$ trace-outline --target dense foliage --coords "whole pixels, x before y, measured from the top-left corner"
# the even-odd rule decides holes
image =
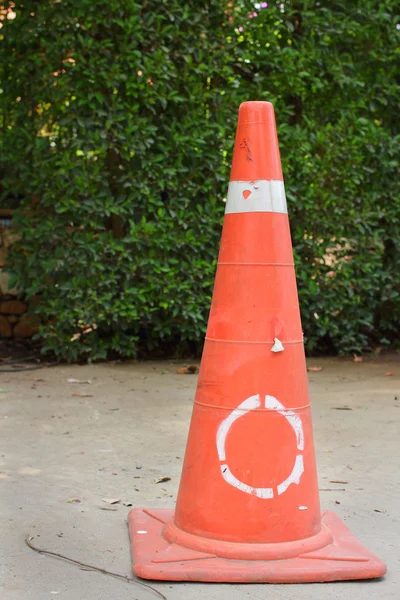
[[[0,44],[2,91],[1,173],[3,206],[19,200],[15,221],[22,235],[11,256],[11,269],[27,296],[41,295],[36,310],[45,321],[41,332],[45,347],[66,359],[106,357],[112,350],[126,356],[156,350],[188,352],[201,348],[211,296],[238,105],[246,99],[271,100],[275,106],[291,222],[303,323],[308,351],[358,352],[394,341],[400,321],[400,206],[398,176],[399,158],[399,28],[395,0],[286,1],[255,4],[247,1],[117,0],[17,0],[4,8]]]

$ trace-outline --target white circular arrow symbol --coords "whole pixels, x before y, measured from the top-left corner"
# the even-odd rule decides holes
[[[220,465],[222,476],[227,483],[246,493],[265,499],[269,499],[274,498],[274,489],[266,487],[252,487],[237,479],[231,471],[226,461],[226,453],[225,446],[227,435],[233,423],[238,419],[247,413],[260,407],[261,406],[260,395],[257,394],[246,399],[223,420],[218,429],[216,440],[218,455],[222,464]],[[264,405],[266,409],[274,410],[286,418],[295,433],[298,452],[296,456],[293,468],[289,476],[283,481],[277,485],[277,496],[283,494],[291,484],[299,484],[302,475],[304,471],[303,455],[301,453],[304,449],[304,437],[302,421],[298,415],[291,410],[287,410],[275,397],[266,395]]]

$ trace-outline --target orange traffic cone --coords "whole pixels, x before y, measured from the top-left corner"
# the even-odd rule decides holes
[[[305,360],[288,219],[273,108],[268,102],[247,102],[241,105],[214,292],[176,509],[133,509],[129,516],[134,573],[148,579],[235,582],[315,582],[379,577],[386,572],[385,565],[360,544],[334,513],[320,510]]]

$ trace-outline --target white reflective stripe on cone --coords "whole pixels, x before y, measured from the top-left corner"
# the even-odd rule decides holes
[[[229,184],[225,213],[264,212],[268,212],[287,213],[286,197],[285,195],[284,182],[277,180],[258,180],[256,181],[231,181]]]

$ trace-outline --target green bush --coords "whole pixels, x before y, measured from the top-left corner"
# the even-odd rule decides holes
[[[0,97],[2,116],[2,203],[11,197],[20,199],[15,221],[23,236],[12,252],[11,269],[27,296],[41,295],[36,310],[44,322],[41,333],[45,348],[68,360],[105,358],[113,351],[125,356],[151,352],[192,352],[200,350],[211,298],[238,105],[248,99],[271,100],[275,105],[291,222],[303,323],[308,351],[357,352],[394,341],[400,320],[399,252],[400,214],[398,177],[400,141],[399,130],[398,32],[394,1],[276,2],[266,7],[249,2],[158,0],[152,3],[129,0],[23,1],[10,8],[15,18],[2,20],[0,48],[3,93]]]

